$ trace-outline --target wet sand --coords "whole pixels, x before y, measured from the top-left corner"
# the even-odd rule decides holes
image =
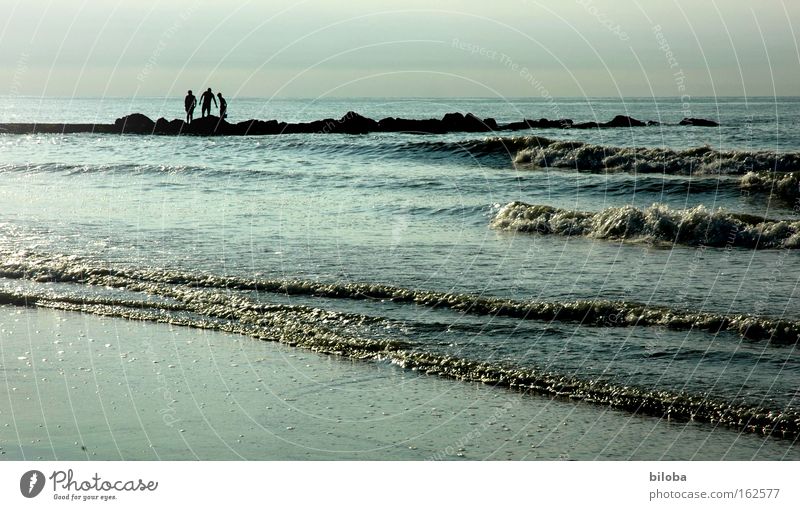
[[[291,459],[460,460],[551,459],[800,460],[800,447],[788,441],[694,423],[677,423],[637,416],[592,405],[528,395],[480,384],[454,381],[421,374],[385,363],[355,361],[231,334],[52,310],[1,306],[0,319],[0,459],[119,460],[274,460]]]

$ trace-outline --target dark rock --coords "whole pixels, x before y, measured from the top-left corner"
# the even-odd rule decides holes
[[[327,118],[321,120],[298,124],[300,131],[306,133],[317,133],[324,134],[336,132],[336,128],[338,124],[338,120],[331,118]]]
[[[527,129],[531,127],[526,121],[522,121],[518,122],[514,122],[498,126],[498,130],[520,130]]]
[[[636,119],[627,116],[621,115],[616,115],[612,120],[607,122],[600,125],[602,127],[642,127],[646,125],[645,123]]]
[[[561,119],[553,120],[542,118],[537,121],[533,121],[532,126],[533,127],[548,129],[558,129],[567,127],[571,127],[572,123],[572,119]]]
[[[178,119],[174,119],[169,122],[168,129],[171,134],[179,134],[183,132],[186,126],[185,121]]]
[[[209,116],[202,118],[193,120],[191,124],[187,125],[184,129],[184,132],[188,134],[203,135],[207,136],[212,135],[222,135],[229,134],[231,130],[231,125],[224,120],[218,117],[209,115]]]
[[[156,124],[148,117],[139,113],[134,113],[127,116],[117,119],[114,124],[120,133],[147,134],[152,134]]]
[[[283,133],[301,133],[308,134],[313,133],[326,134],[338,132],[339,121],[331,118],[328,118],[305,123],[288,123],[284,125]]]
[[[436,119],[415,120],[397,119],[406,123],[409,123],[413,128],[412,132],[436,134],[442,134],[448,132],[447,128],[443,124],[440,120]]]
[[[460,113],[449,113],[444,115],[441,121],[442,127],[445,132],[485,132],[492,129],[486,125],[483,120],[470,113],[464,115]]]
[[[160,117],[155,121],[155,125],[154,129],[157,130],[162,129],[168,126],[169,122],[166,118],[162,117]]]
[[[483,120],[477,117],[471,113],[467,113],[464,118],[463,131],[474,132],[484,132],[492,130]]]
[[[538,120],[524,119],[523,121],[506,124],[499,127],[502,130],[513,130],[530,129],[534,128],[539,129],[548,129],[546,128],[557,129],[568,128],[573,126],[573,121],[570,119],[565,119],[551,120],[542,118]]]
[[[266,121],[256,120],[247,120],[231,126],[230,131],[232,134],[243,135],[271,135],[278,134],[285,131],[286,123],[280,123],[275,120]]]
[[[466,117],[462,114],[457,112],[455,113],[449,113],[445,114],[441,121],[443,125],[447,128],[456,128],[462,126]]]
[[[711,120],[706,119],[694,118],[683,118],[679,123],[679,125],[686,126],[716,127],[720,124]]]
[[[232,124],[215,116],[196,119],[189,125],[178,119],[170,121],[160,117],[155,123],[144,114],[136,113],[117,119],[114,124],[46,124],[36,123],[0,124],[0,132],[24,134],[37,133],[116,133],[175,135],[183,134],[202,135],[272,135],[284,133],[333,133],[364,134],[372,132],[401,132],[423,134],[441,134],[451,132],[488,132],[502,130],[521,130],[537,128],[562,129],[568,128],[583,129],[606,127],[632,127],[645,126],[643,122],[624,116],[618,116],[608,122],[600,124],[596,122],[575,123],[570,119],[551,120],[543,118],[536,120],[526,119],[522,121],[499,125],[494,118],[481,119],[470,113],[448,113],[441,119],[407,119],[390,117],[376,121],[351,111],[339,119],[325,119],[303,123],[287,123],[275,121],[250,120]],[[718,125],[702,119],[683,119],[681,125]],[[658,125],[651,121],[646,125]]]
[[[397,126],[397,119],[393,117],[388,117],[382,119],[378,121],[379,131],[390,131]]]
[[[367,118],[355,112],[350,111],[338,121],[338,125],[336,128],[336,132],[349,134],[364,134],[380,130],[378,122],[372,119]]]
[[[661,123],[657,121],[650,120],[648,121],[647,122],[647,126],[660,126],[661,124]]]
[[[169,121],[162,117],[155,122],[153,133],[163,135],[176,135],[183,132],[185,124],[183,120],[176,119]]]
[[[442,122],[436,119],[406,119],[389,117],[378,121],[380,131],[389,132],[400,132],[426,134],[441,134],[446,132]]]

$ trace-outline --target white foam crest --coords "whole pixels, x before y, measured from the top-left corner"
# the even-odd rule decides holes
[[[638,148],[595,145],[576,141],[552,141],[540,138],[531,139],[528,146],[518,151],[514,162],[519,165],[529,165],[537,167],[571,168],[587,171],[624,171],[642,173],[688,174],[721,174],[740,175],[752,171],[769,172],[767,171],[786,172],[800,169],[800,153],[778,153],[766,151],[719,151],[706,146],[682,150],[677,150],[666,148]]]
[[[646,240],[696,246],[759,248],[800,248],[800,221],[772,220],[720,210],[711,210],[701,205],[688,209],[672,209],[662,204],[654,204],[644,210],[628,205],[621,207],[611,207],[596,213],[559,209],[545,205],[532,205],[516,201],[500,209],[490,224],[494,229],[570,236],[577,235],[601,239]]]

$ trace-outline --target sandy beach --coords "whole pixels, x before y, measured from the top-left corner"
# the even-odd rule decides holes
[[[113,460],[364,459],[400,460],[555,459],[800,459],[800,453],[789,442],[698,424],[676,423],[630,415],[590,405],[523,394],[476,383],[452,382],[383,363],[354,361],[236,335],[61,311],[0,306],[0,369],[4,382],[0,395],[0,450],[3,459]]]

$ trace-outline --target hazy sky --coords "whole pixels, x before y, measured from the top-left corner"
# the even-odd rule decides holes
[[[0,95],[97,96],[170,96],[211,86],[227,91],[228,96],[298,97],[351,96],[515,96],[800,95],[800,59],[795,33],[800,34],[800,1],[792,0],[323,0],[2,0],[4,15],[0,20]]]

